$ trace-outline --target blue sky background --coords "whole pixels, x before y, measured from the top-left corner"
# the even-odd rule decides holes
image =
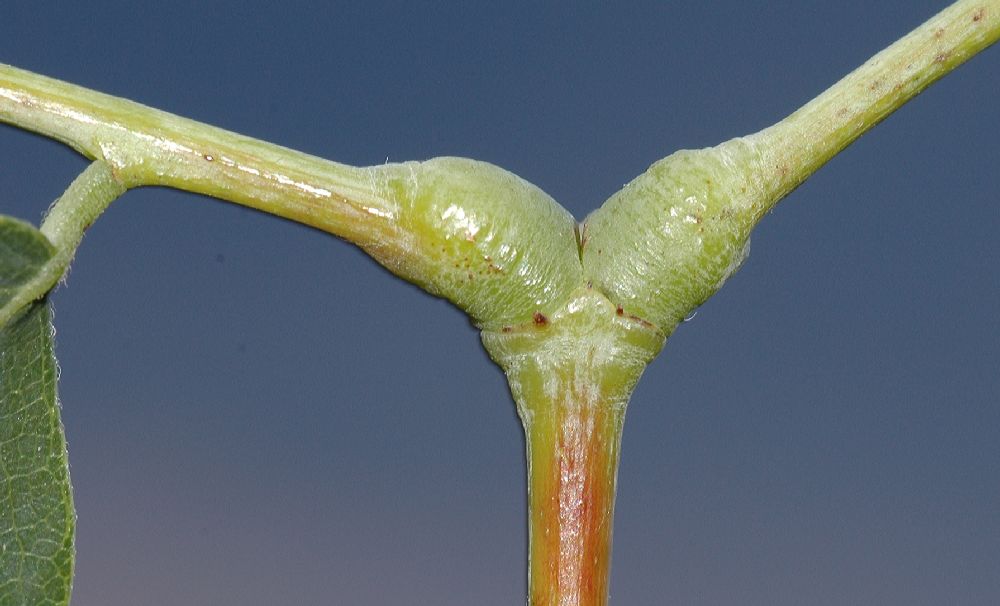
[[[54,296],[63,406],[79,519],[75,605],[367,604],[512,605],[525,600],[524,439],[502,376],[482,351],[475,331],[457,310],[397,280],[350,246],[330,236],[225,203],[164,189],[144,189],[120,198],[87,235],[66,285]],[[934,86],[828,164],[761,223],[745,267],[674,336],[641,381],[629,409],[620,471],[611,604],[759,605],[932,604],[986,605],[1000,603],[1000,243],[1000,49],[993,48]],[[363,165],[455,154],[494,162],[541,186],[580,219],[648,165],[678,148],[705,147],[764,127],[783,117],[946,4],[924,0],[806,2],[673,2],[552,6],[374,2],[309,6],[251,2],[7,2],[0,24],[0,60],[341,162]],[[86,163],[64,146],[0,126],[0,212],[35,221]]]

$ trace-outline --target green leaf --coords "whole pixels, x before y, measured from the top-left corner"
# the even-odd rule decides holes
[[[48,303],[44,300],[31,303],[0,330],[0,605],[64,605],[69,603],[73,569],[75,517],[69,480],[66,447],[56,394],[57,367],[53,352],[53,333]],[[43,235],[29,225],[6,217],[0,217],[0,305],[10,300],[20,286],[29,282],[52,255],[52,248]]]
[[[10,217],[0,215],[0,308],[8,303],[25,284],[29,283],[55,254],[54,248],[45,236],[29,224]]]

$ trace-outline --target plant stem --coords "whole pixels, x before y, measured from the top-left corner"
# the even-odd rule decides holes
[[[561,387],[556,402],[538,404],[524,421],[528,456],[529,514],[530,605],[535,606],[573,605],[578,606],[603,606],[607,602],[611,551],[613,514],[621,436],[626,403],[602,400],[600,393],[584,383],[575,384],[571,381]]]
[[[769,202],[759,209],[762,214],[840,151],[930,85],[1000,38],[1000,0],[959,0],[880,52],[811,101],[778,123],[746,138],[764,154],[757,174],[767,185]]]
[[[629,317],[593,288],[581,287],[563,308],[550,317],[537,316],[530,324],[483,332],[483,342],[493,359],[505,369],[524,429],[527,453],[529,510],[529,605],[534,606],[602,606],[607,603],[614,503],[622,427],[629,396],[644,367],[663,345],[664,335],[643,321]]]
[[[710,149],[682,150],[659,161],[620,190],[585,220],[581,257],[587,279],[628,312],[652,322],[668,333],[691,311],[716,292],[747,256],[751,230],[768,211],[829,159],[937,79],[1000,38],[1000,0],[960,0],[876,56],[781,122],[756,134],[727,141]]]
[[[573,217],[535,186],[491,164],[458,158],[445,158],[361,168],[339,164],[190,120],[125,100],[0,64],[0,120],[62,141],[88,157],[106,161],[118,181],[130,188],[148,185],[163,185],[227,200],[317,228],[356,244],[395,274],[455,303],[480,324],[529,318],[535,306],[558,304],[578,283],[580,270]]]
[[[64,267],[68,265],[86,230],[111,203],[126,191],[124,185],[118,181],[109,165],[99,160],[90,164],[70,185],[64,193],[52,206],[43,221],[39,229],[58,250],[57,256]]]
[[[347,166],[237,134],[122,99],[0,64],[0,120],[60,140],[89,158],[105,160],[125,186],[162,185],[220,198],[323,229],[356,242],[366,242],[379,235],[388,241],[396,217],[391,202],[377,195],[371,170]]]
[[[40,230],[55,248],[55,254],[33,278],[22,286],[0,310],[0,327],[4,326],[19,310],[32,301],[41,298],[55,285],[64,274],[87,228],[110,204],[127,189],[116,179],[111,169],[105,162],[99,160],[90,164],[55,202],[41,225]]]
[[[654,165],[588,218],[577,248],[572,217],[535,188],[492,166],[459,159],[355,169],[0,64],[0,120],[58,139],[97,161],[71,186],[42,228],[59,249],[63,263],[24,297],[42,295],[61,275],[87,223],[128,186],[164,185],[228,200],[328,231],[360,245],[393,271],[464,308],[483,329],[484,346],[507,375],[526,434],[529,495],[529,598],[532,606],[603,606],[607,601],[614,494],[623,419],[628,398],[643,369],[684,315],[715,292],[745,257],[750,229],[770,208],[840,150],[937,79],[1000,38],[1000,0],[959,0],[778,124],[710,150],[678,153]],[[71,201],[92,199],[94,203],[75,207]]]

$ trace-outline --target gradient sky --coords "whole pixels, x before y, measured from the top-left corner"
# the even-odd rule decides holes
[[[458,311],[391,276],[351,246],[319,232],[215,200],[161,189],[144,189],[120,198],[87,235],[68,280],[54,297],[63,407],[79,520],[75,606],[132,605],[419,604],[482,606],[523,604],[525,593],[524,440],[502,376],[482,351],[475,331]],[[1000,604],[1000,193],[1000,48],[993,48],[935,85],[827,165],[762,221],[745,267],[674,336],[640,382],[627,415],[619,484],[611,592],[614,605]],[[587,4],[571,8],[374,2],[306,8],[271,2],[5,2],[0,25],[0,61],[356,166],[456,154],[493,162],[543,187],[579,219],[654,161],[679,148],[703,147],[765,127],[787,114],[947,4],[929,0]],[[86,163],[64,146],[0,126],[0,212],[35,221]]]

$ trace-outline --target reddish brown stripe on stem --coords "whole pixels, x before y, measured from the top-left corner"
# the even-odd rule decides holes
[[[621,407],[598,401],[590,394],[574,394],[565,401],[555,403],[556,410],[534,417],[527,428],[531,463],[529,471],[530,504],[531,606],[602,606],[607,603],[614,496],[623,411]]]

